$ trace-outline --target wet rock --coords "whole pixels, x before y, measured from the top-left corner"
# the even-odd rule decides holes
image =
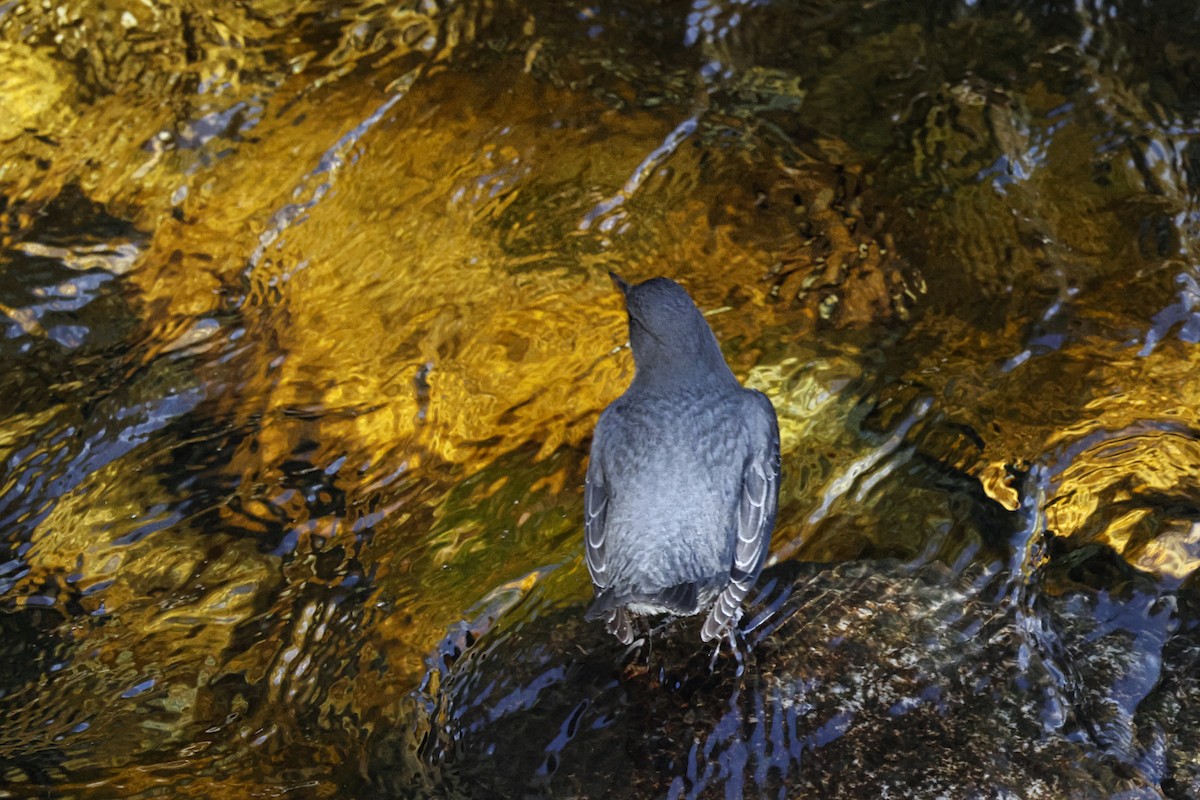
[[[624,651],[605,642],[602,632],[581,623],[576,609],[446,640],[432,662],[426,693],[416,698],[423,717],[414,729],[423,733],[416,741],[384,737],[373,752],[368,771],[385,793],[416,782],[431,796],[687,797],[808,795],[837,798],[913,797],[1093,797],[1147,784],[1134,760],[1076,740],[1065,729],[1057,666],[1032,653],[1023,615],[987,600],[987,581],[956,581],[942,569],[907,570],[894,563],[858,563],[835,568],[787,563],[769,571],[759,603],[747,613],[749,652],[742,663],[726,651],[709,669],[710,654],[689,646],[690,623],[675,627],[647,645]]]

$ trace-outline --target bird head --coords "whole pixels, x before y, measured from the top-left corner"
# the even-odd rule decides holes
[[[686,291],[677,283],[667,278],[658,277],[636,284],[629,284],[614,272],[610,272],[610,278],[624,296],[629,320],[630,342],[639,376],[653,376],[657,379],[733,380],[712,330]]]

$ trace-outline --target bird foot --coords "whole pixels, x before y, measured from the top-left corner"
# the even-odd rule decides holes
[[[719,636],[715,637],[716,644],[709,665],[709,672],[713,672],[724,645],[728,644],[731,653],[737,666],[735,674],[739,677],[745,673],[747,666],[753,663],[753,654],[750,644],[746,639],[742,630],[736,624],[732,624]]]

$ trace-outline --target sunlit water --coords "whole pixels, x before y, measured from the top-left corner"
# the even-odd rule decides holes
[[[1200,797],[1200,349],[1200,12],[1192,3],[695,3],[285,3],[0,5],[0,797],[457,797]],[[687,620],[628,650],[581,617],[591,589],[581,558],[581,486],[591,425],[632,376],[621,306],[606,277],[612,267],[633,280],[663,274],[681,280],[707,314],[738,377],[769,394],[781,417],[784,481],[773,560],[745,617],[745,655],[713,655]]]

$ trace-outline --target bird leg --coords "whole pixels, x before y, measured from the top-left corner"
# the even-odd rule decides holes
[[[672,616],[668,615],[657,625],[650,628],[649,633],[650,636],[660,635],[671,628],[677,623],[678,619]]]
[[[710,674],[714,669],[724,644],[728,643],[732,655],[737,666],[736,675],[740,677],[744,674],[748,665],[753,665],[754,661],[752,648],[738,624],[732,624],[727,627],[722,636],[716,637],[716,643],[709,665]]]

